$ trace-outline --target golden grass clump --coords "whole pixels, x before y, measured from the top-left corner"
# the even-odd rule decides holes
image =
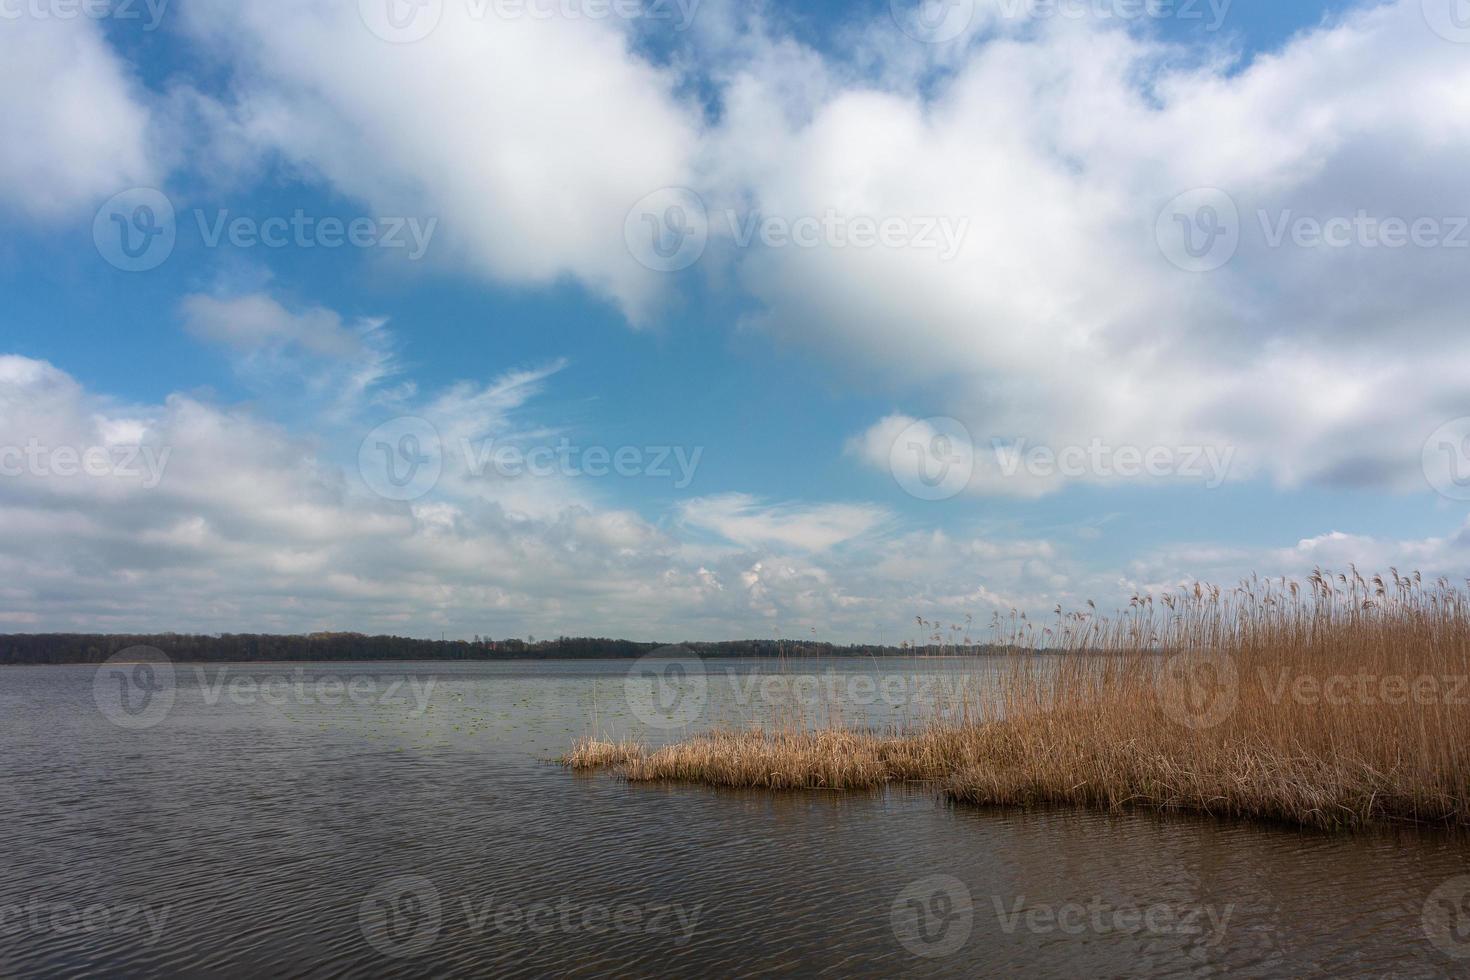
[[[1155,598],[1139,595],[1116,617],[1056,611],[1056,623],[1039,627],[1016,615],[997,637],[1010,662],[983,710],[965,711],[961,721],[936,717],[891,732],[772,730],[716,732],[649,752],[623,750],[604,756],[631,780],[675,780],[772,789],[856,789],[900,781],[931,781],[957,802],[1006,805],[1070,804],[1111,808],[1144,807],[1283,821],[1328,829],[1399,823],[1470,826],[1470,596],[1443,581],[1426,587],[1417,576],[1364,579],[1354,571],[1349,575],[1314,574],[1306,583],[1249,581],[1227,592],[1201,585]]]
[[[642,752],[641,746],[633,742],[612,742],[588,737],[578,741],[569,752],[558,761],[563,765],[574,770],[589,770],[618,767],[627,765],[639,758]]]
[[[868,735],[841,730],[810,732],[765,732],[760,729],[742,732],[714,733],[663,747],[630,763],[624,773],[632,781],[673,780],[694,780],[714,785],[776,789],[856,789],[874,787],[887,781],[886,769],[880,752],[881,740]]]

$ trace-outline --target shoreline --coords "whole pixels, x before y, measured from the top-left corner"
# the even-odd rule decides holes
[[[281,659],[255,660],[192,660],[169,658],[173,666],[337,665],[376,665],[511,664],[637,662],[640,658],[631,656],[575,657],[556,657],[478,658],[347,659],[315,660]],[[794,661],[862,661],[875,659],[936,661],[1003,660],[1018,656],[1013,652],[985,651],[965,654],[921,654],[898,652],[883,654],[788,654],[776,656],[741,654],[697,654],[699,660],[712,662],[733,661],[785,662]],[[149,660],[106,660],[96,661],[76,660],[61,662],[0,662],[0,670],[7,668],[120,666],[155,663]],[[1047,656],[1047,651],[1036,651],[1034,655]]]

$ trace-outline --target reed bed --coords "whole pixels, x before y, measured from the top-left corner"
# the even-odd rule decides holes
[[[1018,615],[992,624],[1009,656],[993,699],[975,709],[885,732],[756,728],[699,735],[654,751],[634,744],[595,750],[586,742],[570,756],[602,760],[631,780],[673,780],[770,789],[862,789],[898,782],[933,783],[954,801],[992,805],[1062,805],[1190,811],[1335,829],[1390,823],[1470,826],[1470,595],[1443,580],[1426,586],[1417,575],[1364,578],[1355,571],[1335,576],[1318,571],[1304,583],[1250,580],[1229,591],[1203,584],[1159,596],[1138,595],[1120,614],[1062,613],[1043,626]]]

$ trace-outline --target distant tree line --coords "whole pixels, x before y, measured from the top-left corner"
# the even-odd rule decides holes
[[[430,661],[480,661],[534,659],[594,659],[637,658],[668,645],[601,638],[512,639],[434,640],[334,632],[303,635],[243,634],[34,634],[0,635],[0,664],[54,664],[99,663],[136,645],[156,648],[176,662]],[[990,653],[997,650],[983,646],[886,647],[874,645],[840,645],[786,640],[679,643],[700,656],[709,658],[850,657]]]

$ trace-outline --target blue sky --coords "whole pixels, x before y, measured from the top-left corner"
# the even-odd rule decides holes
[[[1070,606],[1250,574],[1303,576],[1319,565],[1463,572],[1465,381],[1463,250],[1470,46],[1457,31],[1453,2],[1331,3],[954,0],[937,40],[905,3],[631,5],[643,18],[597,17],[545,0],[546,17],[509,16],[468,0],[430,0],[433,28],[419,38],[383,37],[387,1],[236,4],[191,0],[92,17],[65,16],[61,0],[28,0],[0,22],[1,142],[0,445],[36,451],[0,477],[0,627],[18,630],[366,630],[435,635],[603,633],[650,639],[793,635],[870,640],[880,624]],[[460,450],[493,439],[516,458],[559,443],[636,457],[637,474],[474,472]],[[161,197],[174,212],[172,248],[141,272],[118,267],[116,232]],[[370,222],[392,245],[321,247],[319,230],[278,248],[248,238],[295,215]],[[429,422],[436,481],[385,496],[374,453],[407,460],[405,418]],[[664,272],[639,238],[690,200],[706,244],[686,267]],[[116,464],[104,474],[60,475],[50,461],[58,447],[96,448]],[[1114,462],[1059,473],[1046,459],[1091,446]],[[1421,244],[1383,246],[1383,220],[1426,223]],[[135,445],[168,460],[155,480],[120,470]],[[895,241],[861,247],[846,240],[862,221],[893,223]],[[1158,454],[1158,474],[1119,472],[1117,451]],[[1364,214],[1326,246],[1312,228]],[[920,478],[959,466],[965,475],[936,491]],[[798,247],[781,233],[806,218],[816,238]],[[1045,454],[1007,473],[1007,450]],[[1202,255],[1179,248],[1185,230],[1207,245]],[[229,219],[246,237],[209,239]]]

